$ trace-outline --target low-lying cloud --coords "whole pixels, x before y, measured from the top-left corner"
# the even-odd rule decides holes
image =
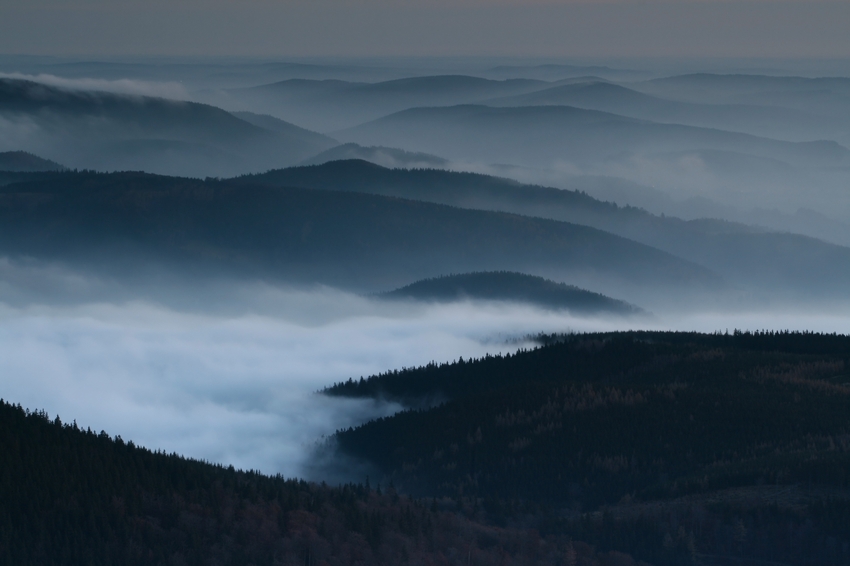
[[[309,448],[324,435],[400,409],[394,404],[326,398],[314,393],[325,386],[350,377],[358,378],[389,369],[512,349],[503,340],[531,331],[565,329],[558,317],[512,309],[461,307],[402,307],[397,312],[367,307],[372,301],[331,291],[279,293],[277,310],[298,303],[290,318],[281,314],[195,314],[148,303],[4,306],[0,310],[0,397],[33,408],[39,408],[98,431],[102,429],[142,445],[245,468],[299,475]],[[311,320],[306,311],[312,307],[318,314]]]
[[[229,292],[217,287],[219,301],[238,305],[229,309],[168,306],[152,301],[97,301],[84,292],[84,300],[61,303],[43,300],[7,301],[12,283],[0,290],[0,397],[33,409],[43,409],[96,431],[105,430],[141,445],[247,469],[294,476],[305,474],[311,447],[325,434],[397,411],[401,407],[385,402],[328,398],[315,392],[330,384],[391,369],[510,351],[524,345],[516,339],[533,333],[648,328],[667,328],[708,331],[718,330],[783,328],[850,332],[850,317],[845,314],[694,314],[665,319],[585,319],[516,305],[462,303],[446,305],[387,304],[328,289],[289,290],[260,284],[232,285]],[[100,287],[53,268],[57,279],[87,289]]]

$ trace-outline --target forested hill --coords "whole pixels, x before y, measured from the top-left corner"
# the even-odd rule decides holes
[[[135,269],[143,262],[161,261],[177,269],[199,269],[243,277],[263,277],[273,281],[320,283],[356,290],[379,291],[440,274],[473,270],[510,270],[546,275],[597,289],[617,288],[669,297],[669,293],[723,288],[718,278],[707,270],[647,246],[588,227],[508,214],[471,210],[373,195],[157,176],[138,173],[109,174],[69,173],[0,188],[0,252],[79,263],[107,270]]]
[[[420,501],[401,496],[388,486],[346,485],[337,488],[236,470],[137,447],[119,438],[91,431],[0,401],[0,563],[4,566],[173,566],[306,564],[332,566],[418,564],[453,565],[472,560],[480,564],[529,564],[559,565],[569,558],[591,566],[609,565],[609,556],[564,535],[517,528],[498,528],[474,519],[472,512],[450,512],[435,500]]]
[[[642,310],[627,303],[573,286],[525,274],[513,272],[476,272],[425,279],[378,296],[384,299],[411,299],[425,301],[447,302],[465,300],[505,301],[530,304],[549,309],[566,310],[578,314],[598,314],[603,313],[621,315],[639,314]]]
[[[688,540],[694,553],[755,558],[786,564],[843,564],[850,555],[850,336],[784,333],[713,335],[686,333],[626,332],[549,337],[550,344],[530,351],[391,372],[360,381],[351,380],[328,389],[325,394],[400,399],[412,405],[419,399],[444,399],[443,403],[428,409],[411,410],[336,433],[330,448],[372,464],[382,478],[404,490],[480,501],[494,515],[507,512],[518,502],[537,502],[564,510],[563,528],[590,541],[622,536],[620,548],[647,559],[661,555],[665,530]],[[583,523],[580,512],[597,510],[597,524]]]
[[[290,125],[272,130],[256,126],[221,109],[209,105],[154,97],[65,89],[25,80],[0,78],[0,119],[25,125],[27,133],[23,142],[28,150],[51,157],[70,167],[104,170],[143,170],[160,173],[203,176],[210,175],[235,175],[243,172],[290,165],[337,145],[336,140]]]
[[[60,171],[67,168],[57,163],[37,156],[31,153],[20,151],[8,151],[6,152],[0,152],[0,172],[30,172],[53,171]]]
[[[709,219],[685,221],[676,218],[653,215],[643,210],[599,201],[580,191],[522,184],[512,180],[477,174],[423,169],[416,170],[388,169],[365,161],[347,160],[306,167],[295,167],[239,178],[239,182],[371,193],[445,204],[466,208],[508,212],[587,225],[643,243],[707,267],[735,284],[758,293],[777,292],[787,297],[789,293],[808,300],[822,300],[827,297],[844,297],[850,282],[850,249],[792,233],[776,233],[740,224]]]

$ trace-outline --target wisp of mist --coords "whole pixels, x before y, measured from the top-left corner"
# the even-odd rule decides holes
[[[534,333],[652,328],[712,331],[719,330],[785,328],[850,332],[850,317],[839,314],[703,314],[643,319],[583,319],[518,305],[461,303],[438,305],[389,304],[328,289],[290,290],[255,285],[233,290],[231,296],[255,296],[246,308],[201,312],[148,301],[77,302],[73,304],[0,302],[0,397],[92,429],[105,431],[144,446],[242,468],[294,476],[304,475],[311,447],[336,430],[395,412],[402,407],[390,402],[329,398],[316,392],[335,382],[404,367],[512,351],[528,345],[521,338]]]

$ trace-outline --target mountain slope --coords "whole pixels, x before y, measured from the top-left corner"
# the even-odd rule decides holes
[[[296,479],[237,470],[138,447],[130,441],[80,428],[39,411],[34,412],[0,401],[0,550],[0,564],[13,566],[72,566],[214,564],[233,566],[249,564],[324,564],[340,566],[355,564],[445,563],[446,548],[462,547],[479,561],[519,564],[548,555],[540,564],[559,564],[565,547],[589,566],[604,566],[607,556],[580,542],[571,542],[565,535],[552,533],[548,540],[529,541],[526,529],[502,528],[404,496],[389,488],[385,494],[359,482],[333,488]]]
[[[758,75],[697,73],[661,78],[635,83],[631,86],[643,92],[655,93],[677,99],[695,101],[746,103],[759,101],[763,104],[796,108],[815,114],[834,115],[835,110],[845,108],[850,99],[850,77],[831,77],[811,78],[791,76],[774,76]],[[827,104],[811,105],[816,100]]]
[[[776,292],[814,300],[843,297],[850,282],[850,249],[800,235],[771,232],[735,223],[707,220],[684,221],[670,217],[655,216],[641,210],[598,201],[581,192],[521,184],[515,181],[482,175],[433,170],[391,170],[361,161],[340,161],[312,167],[296,167],[243,178],[240,182],[371,193],[438,203],[467,208],[508,212],[587,225],[644,243],[703,265],[757,294]]]
[[[64,90],[24,80],[0,79],[0,115],[6,122],[9,136],[20,139],[20,146],[52,157],[74,168],[115,169],[143,169],[156,172],[198,175],[230,175],[293,164],[336,144],[334,140],[293,127],[286,132],[268,130],[251,124],[215,107],[189,102],[97,92]]]
[[[356,83],[334,80],[313,81],[309,80],[288,80],[266,85],[230,91],[230,95],[242,104],[280,117],[286,120],[323,132],[349,127],[398,111],[420,106],[445,106],[476,102],[489,98],[518,94],[549,86],[547,82],[521,79],[495,80],[459,75],[443,75],[405,78],[375,83]]]
[[[570,106],[607,112],[640,119],[718,129],[792,141],[806,141],[818,139],[835,139],[847,136],[849,123],[843,124],[798,110],[759,105],[757,100],[750,104],[712,104],[683,102],[659,98],[608,82],[590,82],[561,85],[525,94],[489,100],[486,104],[494,106],[530,106],[551,105]]]
[[[547,309],[566,310],[576,314],[608,314],[625,315],[638,314],[641,310],[629,304],[573,286],[519,273],[509,272],[479,272],[439,277],[418,281],[395,290],[379,295],[380,298],[392,300],[409,299],[424,301],[447,302],[468,300],[504,301],[530,304]]]
[[[57,163],[23,151],[10,151],[8,152],[0,152],[0,171],[16,173],[26,172],[62,171],[65,167]]]
[[[103,269],[143,271],[144,261],[164,261],[179,270],[203,269],[208,272],[293,282],[324,283],[349,289],[373,291],[396,287],[409,281],[452,272],[512,270],[566,280],[604,292],[620,289],[619,295],[636,302],[645,294],[665,297],[723,288],[718,278],[707,270],[650,247],[588,227],[509,214],[469,210],[374,195],[163,177],[141,174],[68,174],[29,183],[7,185],[0,190],[0,251],[95,265]]]
[[[304,161],[299,165],[320,165],[331,161],[350,160],[364,160],[387,168],[440,168],[449,165],[448,161],[439,157],[429,154],[410,152],[393,148],[375,146],[367,147],[352,143],[348,143],[334,147]]]
[[[433,494],[479,502],[495,516],[530,503],[552,506],[555,525],[586,540],[617,541],[621,549],[658,564],[729,564],[714,557],[744,554],[754,564],[840,564],[848,558],[850,491],[846,415],[850,407],[848,364],[850,340],[847,336],[789,333],[704,335],[692,333],[632,332],[548,337],[549,345],[537,349],[396,371],[338,384],[324,392],[329,395],[403,400],[416,407],[422,399],[441,399],[440,405],[403,412],[338,432],[327,448],[374,465],[376,477],[415,494]],[[804,547],[803,540],[813,534],[824,543],[829,536],[844,541],[841,552]],[[683,556],[672,556],[676,541],[691,550]]]
[[[535,167],[551,167],[559,161],[585,167],[621,160],[624,156],[700,150],[723,150],[776,159],[804,167],[850,165],[850,150],[834,142],[785,142],[713,129],[643,121],[608,113],[564,106],[502,107],[467,105],[439,108],[417,108],[400,112],[335,134],[339,139],[369,145],[385,145],[440,155],[455,160],[489,163],[496,162]]]

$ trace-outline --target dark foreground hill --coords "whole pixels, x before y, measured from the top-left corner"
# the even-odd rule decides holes
[[[236,470],[137,447],[132,442],[77,427],[0,401],[0,564],[7,566],[82,566],[265,565],[294,564],[335,566],[416,564],[457,565],[470,563],[519,565],[533,563],[554,566],[567,563],[601,566],[613,563],[633,566],[631,559],[619,553],[598,553],[590,546],[553,532],[491,526],[466,514],[441,509],[435,500],[413,500],[391,490],[351,484],[337,488]]]
[[[637,241],[705,266],[730,281],[757,294],[775,292],[809,300],[832,299],[845,296],[850,283],[850,248],[795,234],[772,232],[740,224],[707,219],[688,221],[650,214],[643,210],[599,201],[580,191],[521,184],[511,180],[478,174],[433,170],[392,170],[361,161],[350,160],[309,167],[296,167],[248,176],[238,180],[250,183],[370,193],[439,203],[466,208],[508,212],[587,225]]]
[[[386,290],[415,280],[451,272],[511,270],[549,276],[596,289],[620,288],[657,295],[722,289],[718,278],[703,268],[647,246],[588,227],[509,214],[470,210],[374,195],[280,187],[220,181],[162,177],[137,173],[116,174],[66,173],[31,182],[8,185],[0,189],[0,251],[114,270],[143,271],[144,262],[164,262],[177,269],[294,282],[327,284],[360,291]]]
[[[392,291],[379,295],[380,298],[394,300],[409,299],[425,301],[446,302],[469,300],[504,301],[530,304],[547,309],[566,310],[576,314],[606,314],[627,315],[643,312],[633,305],[570,285],[520,273],[510,272],[479,272],[438,277],[419,281]]]
[[[344,382],[325,391],[330,395],[391,398],[413,405],[424,399],[442,398],[445,402],[432,408],[405,412],[337,433],[328,448],[372,464],[377,477],[411,493],[443,496],[480,503],[493,519],[509,520],[524,501],[552,507],[561,529],[587,541],[617,541],[615,548],[659,564],[677,548],[688,547],[691,558],[666,563],[689,564],[727,564],[717,557],[746,558],[748,564],[843,564],[850,560],[850,341],[850,336],[787,333],[706,335],[687,333],[631,332],[550,337],[548,345],[532,351],[385,373],[365,380]]]

